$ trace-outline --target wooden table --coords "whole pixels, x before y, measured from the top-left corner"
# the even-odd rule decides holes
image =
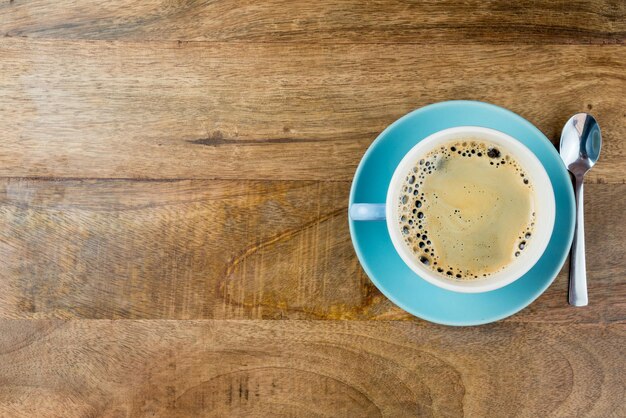
[[[443,1],[439,2],[289,1],[100,1],[2,0],[0,7],[0,311],[0,417],[311,416],[625,417],[626,359],[626,48],[626,3],[619,1]],[[447,328],[413,318],[389,302],[372,284],[358,265],[349,237],[346,214],[350,182],[361,156],[382,129],[400,116],[425,104],[452,99],[473,99],[495,103],[523,115],[557,143],[562,125],[574,112],[591,111],[600,121],[605,142],[600,162],[587,178],[586,207],[590,307],[576,309],[566,304],[567,266],[545,293],[527,309],[501,322],[473,328]]]

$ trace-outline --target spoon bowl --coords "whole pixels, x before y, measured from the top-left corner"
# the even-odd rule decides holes
[[[570,172],[575,176],[584,176],[587,171],[592,168],[597,161],[599,157],[602,142],[600,129],[598,124],[594,117],[585,113],[580,113],[573,116],[568,120],[563,129],[560,142],[560,154],[563,161]]]

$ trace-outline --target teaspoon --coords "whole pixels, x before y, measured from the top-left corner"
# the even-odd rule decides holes
[[[569,304],[576,306],[586,306],[588,303],[586,271],[584,233],[583,192],[583,182],[584,176],[598,160],[602,143],[600,128],[593,116],[585,113],[580,113],[571,117],[563,127],[560,143],[560,155],[567,168],[573,174],[576,206],[576,222],[573,243],[570,258],[569,297]]]

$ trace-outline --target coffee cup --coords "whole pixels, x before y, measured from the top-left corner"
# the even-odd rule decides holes
[[[545,169],[534,153],[519,141],[505,133],[492,129],[474,126],[461,126],[436,132],[420,141],[406,153],[396,168],[389,184],[385,202],[361,202],[352,204],[349,209],[350,218],[355,221],[385,221],[393,247],[405,264],[421,278],[436,286],[452,291],[466,293],[477,293],[491,291],[508,285],[521,277],[532,268],[544,252],[551,238],[555,217],[555,200],[551,182]],[[425,265],[407,243],[400,221],[402,209],[398,203],[406,192],[403,188],[406,184],[407,175],[428,153],[457,141],[467,141],[467,138],[497,147],[511,157],[519,167],[525,183],[532,185],[533,207],[532,240],[523,251],[516,251],[512,260],[496,271],[484,276],[458,279],[454,274],[439,273],[432,265]],[[436,243],[440,237],[430,235],[429,238]]]

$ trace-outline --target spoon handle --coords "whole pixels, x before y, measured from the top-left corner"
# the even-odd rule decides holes
[[[575,184],[576,214],[576,222],[572,249],[570,259],[569,296],[569,304],[575,306],[584,306],[588,305],[586,270],[584,232],[583,184],[583,176],[579,177],[575,177]]]

